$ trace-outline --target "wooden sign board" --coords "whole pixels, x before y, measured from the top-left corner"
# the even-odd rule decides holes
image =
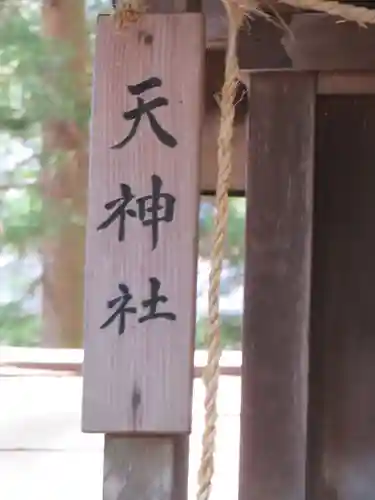
[[[146,14],[137,22],[119,31],[110,16],[99,16],[95,58],[87,235],[83,409],[82,424],[83,432],[124,433],[190,433],[195,318],[200,146],[203,100],[203,73],[204,43],[203,20],[201,14]]]

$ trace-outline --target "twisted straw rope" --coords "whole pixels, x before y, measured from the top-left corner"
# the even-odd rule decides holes
[[[208,345],[208,359],[203,375],[206,392],[205,399],[205,428],[202,440],[202,451],[200,467],[198,473],[198,485],[197,500],[208,500],[211,492],[211,487],[214,470],[214,463],[217,414],[217,397],[219,381],[219,363],[221,355],[219,313],[220,281],[223,261],[224,243],[228,218],[228,192],[232,163],[232,141],[234,129],[234,123],[236,87],[239,75],[236,46],[238,31],[246,15],[261,11],[258,0],[222,0],[227,11],[229,23],[225,71],[225,76],[220,105],[221,114],[218,141],[218,171],[216,197],[216,206],[217,210],[215,222],[214,240],[211,257],[211,266],[209,290],[209,320]],[[276,0],[280,2],[303,10],[314,10],[357,23],[362,26],[369,24],[375,24],[375,12],[366,8],[345,4],[331,0]],[[118,0],[115,16],[115,21],[119,27],[124,27],[127,23],[137,21],[140,15],[145,11],[144,0]]]
[[[144,0],[117,0],[113,15],[116,27],[121,30],[125,28],[127,24],[137,22],[141,15],[145,12],[146,8]]]
[[[234,129],[233,123],[235,111],[234,102],[236,95],[236,88],[239,77],[239,70],[236,51],[237,43],[237,33],[244,19],[246,11],[240,6],[229,0],[223,0],[228,14],[229,26],[225,70],[225,80],[222,90],[220,106],[221,115],[218,142],[218,173],[216,193],[216,214],[214,240],[211,256],[211,264],[209,290],[209,312],[208,355],[207,364],[204,370],[203,377],[206,391],[205,398],[205,428],[202,440],[202,450],[200,467],[198,473],[198,485],[197,500],[208,500],[211,490],[211,483],[214,471],[214,460],[217,416],[217,397],[219,378],[219,363],[221,355],[219,320],[219,308],[220,282],[223,260],[224,242],[228,218],[228,192],[232,163],[232,141]]]

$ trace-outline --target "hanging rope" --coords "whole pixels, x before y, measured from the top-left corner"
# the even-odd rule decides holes
[[[202,450],[201,461],[198,476],[198,500],[208,500],[211,490],[211,485],[214,472],[214,461],[217,415],[217,397],[219,377],[219,363],[221,355],[219,313],[220,282],[223,260],[224,242],[228,217],[228,192],[232,163],[232,141],[234,128],[233,124],[235,111],[234,104],[237,83],[239,79],[239,71],[236,50],[237,33],[244,19],[245,10],[232,1],[223,1],[227,11],[229,24],[225,71],[225,79],[222,91],[220,106],[221,111],[217,158],[218,164],[218,174],[216,192],[216,214],[214,239],[211,257],[211,265],[209,291],[209,316],[208,355],[207,364],[204,370],[203,377],[206,390],[205,401],[205,428],[202,441]]]
[[[145,4],[144,0],[112,0],[112,6],[114,10],[114,14],[113,14],[116,26],[119,30],[125,28],[127,24],[137,22],[141,15],[146,11]]]

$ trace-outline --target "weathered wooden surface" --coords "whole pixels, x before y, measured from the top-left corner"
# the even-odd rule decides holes
[[[321,71],[330,70],[359,70],[363,71],[370,70],[375,70],[375,55],[373,50],[375,43],[375,26],[362,27],[353,22],[337,22],[341,19],[328,15],[316,13],[302,13],[293,15],[289,26],[290,32],[285,33],[283,42],[287,53],[291,60],[293,68],[297,70],[317,70]]]
[[[317,93],[321,95],[375,95],[375,72],[364,72],[354,71],[352,72],[321,72],[318,76]]]
[[[375,369],[375,323],[374,308],[375,286],[375,234],[374,230],[375,210],[374,186],[375,182],[375,97],[331,96],[318,98],[317,121],[315,204],[312,287],[310,379],[308,478],[307,500],[367,500],[375,497],[375,404],[374,391]]]
[[[200,188],[202,193],[207,194],[214,194],[216,190],[217,182],[218,163],[217,156],[217,139],[219,131],[220,120],[220,116],[219,112],[212,112],[205,117],[202,139],[202,163]],[[246,137],[245,116],[243,120],[235,126],[233,141],[234,154],[233,157],[233,168],[230,181],[230,194],[235,194],[244,195],[245,186],[246,144]]]
[[[204,98],[205,106],[205,116],[202,137],[202,149],[201,172],[200,186],[201,192],[208,193],[214,193],[216,189],[217,183],[218,161],[217,156],[217,140],[219,131],[220,119],[220,111],[218,97],[220,95],[224,81],[225,57],[225,50],[206,50],[205,73],[205,94]],[[245,125],[248,106],[248,98],[245,85],[239,82],[237,86],[235,114],[235,125],[233,141],[232,145],[233,149],[233,162],[229,188],[231,193],[244,193],[245,185],[245,174],[246,140]]]
[[[215,0],[206,0],[202,2],[202,10],[205,15],[206,23],[206,33],[207,47],[212,48],[225,48],[227,39],[228,28],[227,15],[223,2]],[[286,15],[297,10],[276,0],[261,0],[257,5],[270,14],[274,14],[277,10],[279,16]],[[257,20],[257,16],[253,16],[253,20]],[[169,2],[174,1],[178,2],[179,0],[168,0]],[[165,0],[157,0],[161,2]]]
[[[152,438],[145,439],[116,437],[106,436],[104,454],[105,454],[104,467],[103,500],[125,500],[129,498],[129,492],[131,492],[131,497],[138,500],[171,500],[173,474],[173,444],[172,439]],[[144,461],[147,455],[147,462]]]
[[[202,16],[198,14],[165,15],[151,14],[143,17],[136,25],[128,26],[124,32],[117,32],[110,16],[100,16],[98,26],[94,91],[87,241],[85,348],[83,410],[83,427],[85,431],[101,432],[180,433],[190,430],[195,318],[196,263],[203,66],[203,43]],[[141,94],[146,102],[158,97],[168,98],[169,104],[152,111],[157,121],[177,142],[176,146],[163,144],[151,127],[149,117],[143,114],[136,135],[122,149],[110,149],[130,133],[133,122],[124,120],[122,113],[137,107],[137,98],[127,90],[127,85],[135,85],[151,77],[161,79],[162,85]],[[135,308],[125,316],[125,331],[120,329],[119,317],[105,329],[101,328],[120,303],[111,310],[106,303],[120,295],[119,284],[125,285],[132,297],[125,307]],[[120,241],[119,218],[102,231],[97,229],[125,199],[121,197],[120,183],[127,185],[135,198],[126,207],[124,239]],[[142,321],[153,310],[143,302],[151,297],[151,278],[159,281],[159,295],[165,297],[156,306],[156,314],[167,313],[176,316]],[[162,183],[160,200],[148,200],[145,207],[146,225],[141,222],[142,205],[137,200],[152,193],[152,180],[156,175]],[[158,222],[159,238],[154,240],[150,221],[155,209],[157,218],[167,217],[169,199],[162,199],[165,195],[174,197],[174,207],[168,222]],[[108,209],[105,204],[117,199],[117,204]],[[188,36],[192,43],[184,43]]]
[[[170,13],[185,12],[195,12],[200,11],[204,14],[205,20],[206,46],[210,49],[224,49],[226,45],[228,29],[228,25],[226,11],[222,2],[217,0],[148,0],[147,4],[148,12]],[[296,10],[287,5],[281,3],[277,0],[260,0],[260,5],[263,9],[272,14],[277,10],[280,16],[286,13],[295,12]]]
[[[247,200],[245,302],[243,344],[241,438],[240,500],[304,500],[307,421],[308,345],[313,182],[315,95],[315,75],[300,73],[272,73],[256,74],[251,80]]]
[[[186,500],[188,495],[188,450],[184,448],[188,445],[183,436],[158,438],[159,437],[143,438],[126,438],[119,436],[105,436],[103,500],[125,500],[130,497],[139,500]]]
[[[284,15],[282,18],[284,26],[281,26],[275,19],[273,23],[267,19],[255,17],[240,30],[238,38],[238,56],[241,69],[269,69],[292,68],[292,62],[286,52],[282,42],[283,37],[285,34],[285,27],[290,21],[290,15]]]
[[[349,72],[344,71],[342,72],[328,71],[316,73],[317,84],[316,85],[316,91],[317,95],[371,95],[375,95],[375,72],[361,72],[357,71]],[[245,172],[243,172],[243,165],[236,156],[236,160],[234,163],[234,178],[232,186],[238,186],[239,190],[243,189],[244,184]],[[263,73],[263,70],[258,71],[254,70],[241,70],[241,80],[249,87],[251,81],[251,77],[258,72]],[[201,173],[205,183],[211,183],[213,178],[212,172]],[[236,132],[241,139],[244,132],[242,124],[240,124]],[[242,152],[242,144],[239,144],[238,148],[235,153],[236,155]]]
[[[251,30],[243,29],[239,38],[239,60],[241,68],[250,70],[283,69],[325,71],[356,71],[375,70],[375,57],[373,49],[375,42],[375,26],[361,27],[357,23],[347,22],[338,22],[337,18],[325,14],[301,12],[292,15],[288,13],[283,15],[283,27],[276,17],[273,23],[260,19],[253,20],[251,24]]]

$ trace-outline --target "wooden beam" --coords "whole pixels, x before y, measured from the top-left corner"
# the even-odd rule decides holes
[[[248,70],[265,70],[274,69],[285,70],[289,69],[311,71],[358,71],[375,70],[375,57],[373,49],[375,41],[375,26],[370,26],[363,28],[354,23],[346,22],[337,23],[338,19],[328,15],[315,13],[285,14],[282,19],[288,29],[282,27],[275,17],[272,22],[261,19],[256,19],[250,23],[251,30],[242,30],[239,40],[239,61],[241,69]]]
[[[368,72],[350,71],[352,72],[341,71],[339,72],[322,72],[318,74],[318,80],[317,93],[321,95],[375,95],[375,71]]]
[[[27,370],[62,372],[70,372],[80,376],[82,371],[83,350],[79,349],[59,349],[37,348],[31,348],[0,346],[0,368],[12,367]],[[240,376],[241,372],[242,357],[240,351],[225,351],[220,360],[220,374],[228,376]],[[207,352],[203,350],[196,350],[194,354],[194,377],[197,378],[201,376],[204,367],[207,361]]]
[[[361,71],[326,71],[322,72],[316,73],[317,81],[316,93],[319,95],[375,95],[375,71],[359,72]],[[243,70],[239,73],[241,74],[241,79],[249,88],[252,75],[256,74],[258,72],[262,73],[265,70]],[[236,171],[236,178],[240,179],[243,174],[239,172],[239,168],[236,163],[234,167]],[[240,130],[243,124],[239,123],[238,128]],[[275,74],[278,71],[284,72],[284,70],[275,70]],[[205,179],[202,174],[202,179],[207,182]],[[236,180],[233,182],[240,182]]]
[[[305,472],[307,421],[308,345],[311,249],[314,148],[315,76],[308,73],[256,73],[251,80],[248,147],[245,300],[243,346],[241,435],[240,500],[303,500],[305,491]]]
[[[285,33],[282,42],[295,70],[332,71],[358,71],[375,70],[375,56],[373,48],[375,41],[375,26],[371,25],[364,28],[355,23],[347,22],[338,22],[339,19],[328,15],[316,13],[300,13],[292,16],[289,28],[289,33]]]
[[[206,39],[207,47],[211,49],[219,48],[221,49],[225,49],[227,40],[227,34],[228,26],[225,8],[222,2],[217,0],[205,0],[202,4],[202,10],[205,16],[206,22]],[[257,8],[261,8],[266,12],[273,14],[277,12],[279,17],[281,16],[288,15],[297,10],[276,0],[261,0]],[[260,18],[255,15],[254,16],[255,20]],[[244,29],[246,32],[246,25]]]
[[[238,56],[240,68],[249,70],[254,69],[264,70],[265,69],[285,69],[292,68],[292,63],[282,43],[282,40],[285,34],[285,27],[281,26],[274,18],[272,23],[269,19],[256,18],[249,21],[249,26],[246,25],[240,30],[238,38]],[[290,23],[291,15],[284,15],[282,19],[286,26]]]

